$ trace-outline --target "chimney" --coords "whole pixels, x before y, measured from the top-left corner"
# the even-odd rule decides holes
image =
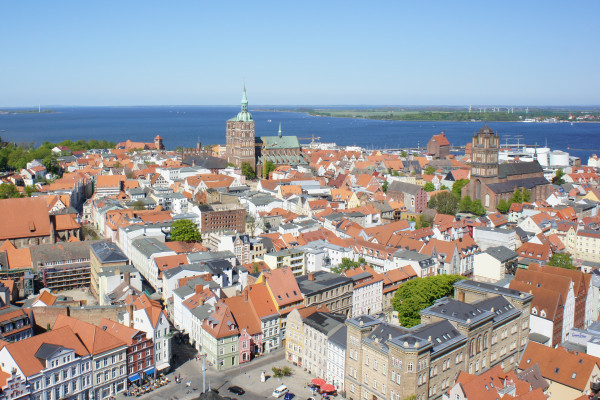
[[[124,281],[127,286],[130,286],[130,272],[125,272],[124,275]]]
[[[201,293],[203,290],[203,285],[201,285],[197,284],[196,286],[195,284],[195,294]]]
[[[315,276],[313,272],[310,272],[308,275],[308,281],[313,281],[315,280]]]
[[[133,304],[129,304],[131,305],[128,305],[129,323],[129,327],[132,328],[133,328],[134,324],[134,308]]]
[[[244,302],[248,302],[249,300],[249,292],[247,287],[243,292],[244,300]]]

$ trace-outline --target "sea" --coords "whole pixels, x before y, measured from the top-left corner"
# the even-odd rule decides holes
[[[151,142],[157,134],[163,137],[166,148],[194,147],[199,140],[203,145],[224,144],[226,120],[237,115],[240,106],[137,106],[133,107],[53,107],[54,113],[12,113],[0,115],[0,136],[3,141],[40,144],[44,141],[59,142],[67,139],[71,141],[96,139],[120,142],[129,139],[133,141]],[[277,135],[280,123],[283,135],[297,135],[302,143],[309,143],[314,135],[320,142],[359,146],[369,149],[380,149],[424,147],[432,135],[444,132],[452,145],[464,145],[471,140],[473,134],[483,126],[483,122],[391,121],[310,116],[304,113],[284,111],[261,111],[251,109],[257,136]],[[501,143],[517,143],[549,147],[553,150],[562,150],[581,158],[582,163],[586,165],[588,157],[595,153],[600,154],[600,123],[551,123],[489,122],[489,126],[499,134]]]

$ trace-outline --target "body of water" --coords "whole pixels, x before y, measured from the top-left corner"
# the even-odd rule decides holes
[[[97,139],[118,142],[127,140],[149,142],[158,134],[162,136],[167,149],[173,149],[179,146],[194,147],[198,139],[203,145],[225,143],[225,121],[236,115],[240,107],[178,106],[156,106],[152,107],[67,107],[53,108],[57,113],[0,114],[0,135],[4,141],[39,144],[46,140],[56,142],[64,140]],[[256,124],[256,136],[276,135],[281,122],[283,134],[296,135],[302,138],[321,137],[321,142],[335,142],[340,145],[356,145],[368,148],[389,148],[425,146],[432,135],[445,131],[448,138],[453,145],[463,145],[470,141],[473,134],[483,126],[482,122],[384,121],[310,116],[302,113],[262,111],[251,111]],[[518,135],[522,136],[521,143],[543,146],[547,144],[551,149],[568,151],[571,155],[581,157],[584,164],[593,153],[600,153],[600,123],[538,123],[492,122],[488,125],[500,135],[502,145],[509,136],[512,140]],[[311,139],[301,139],[301,143],[308,143]]]

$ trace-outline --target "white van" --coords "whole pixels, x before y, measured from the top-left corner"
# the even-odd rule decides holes
[[[278,398],[282,397],[283,396],[289,391],[287,387],[285,385],[281,385],[275,389],[272,394],[273,397]]]

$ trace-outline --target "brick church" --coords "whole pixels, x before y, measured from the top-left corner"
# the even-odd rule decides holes
[[[503,164],[499,164],[499,136],[486,125],[473,135],[472,146],[471,178],[469,184],[462,188],[462,196],[468,195],[473,199],[480,199],[484,207],[488,210],[496,210],[498,203],[501,199],[509,200],[516,189],[528,189],[531,194],[531,201],[546,199],[552,191],[552,186],[544,176],[543,169],[537,161],[529,162],[518,162]]]
[[[248,103],[245,85],[244,87],[240,112],[235,117],[228,120],[226,126],[226,153],[227,161],[240,168],[243,162],[249,163],[260,176],[264,164],[270,161],[276,165],[308,165],[308,161],[303,156],[297,136],[282,135],[281,124],[277,136],[255,136],[255,123],[248,109]]]

